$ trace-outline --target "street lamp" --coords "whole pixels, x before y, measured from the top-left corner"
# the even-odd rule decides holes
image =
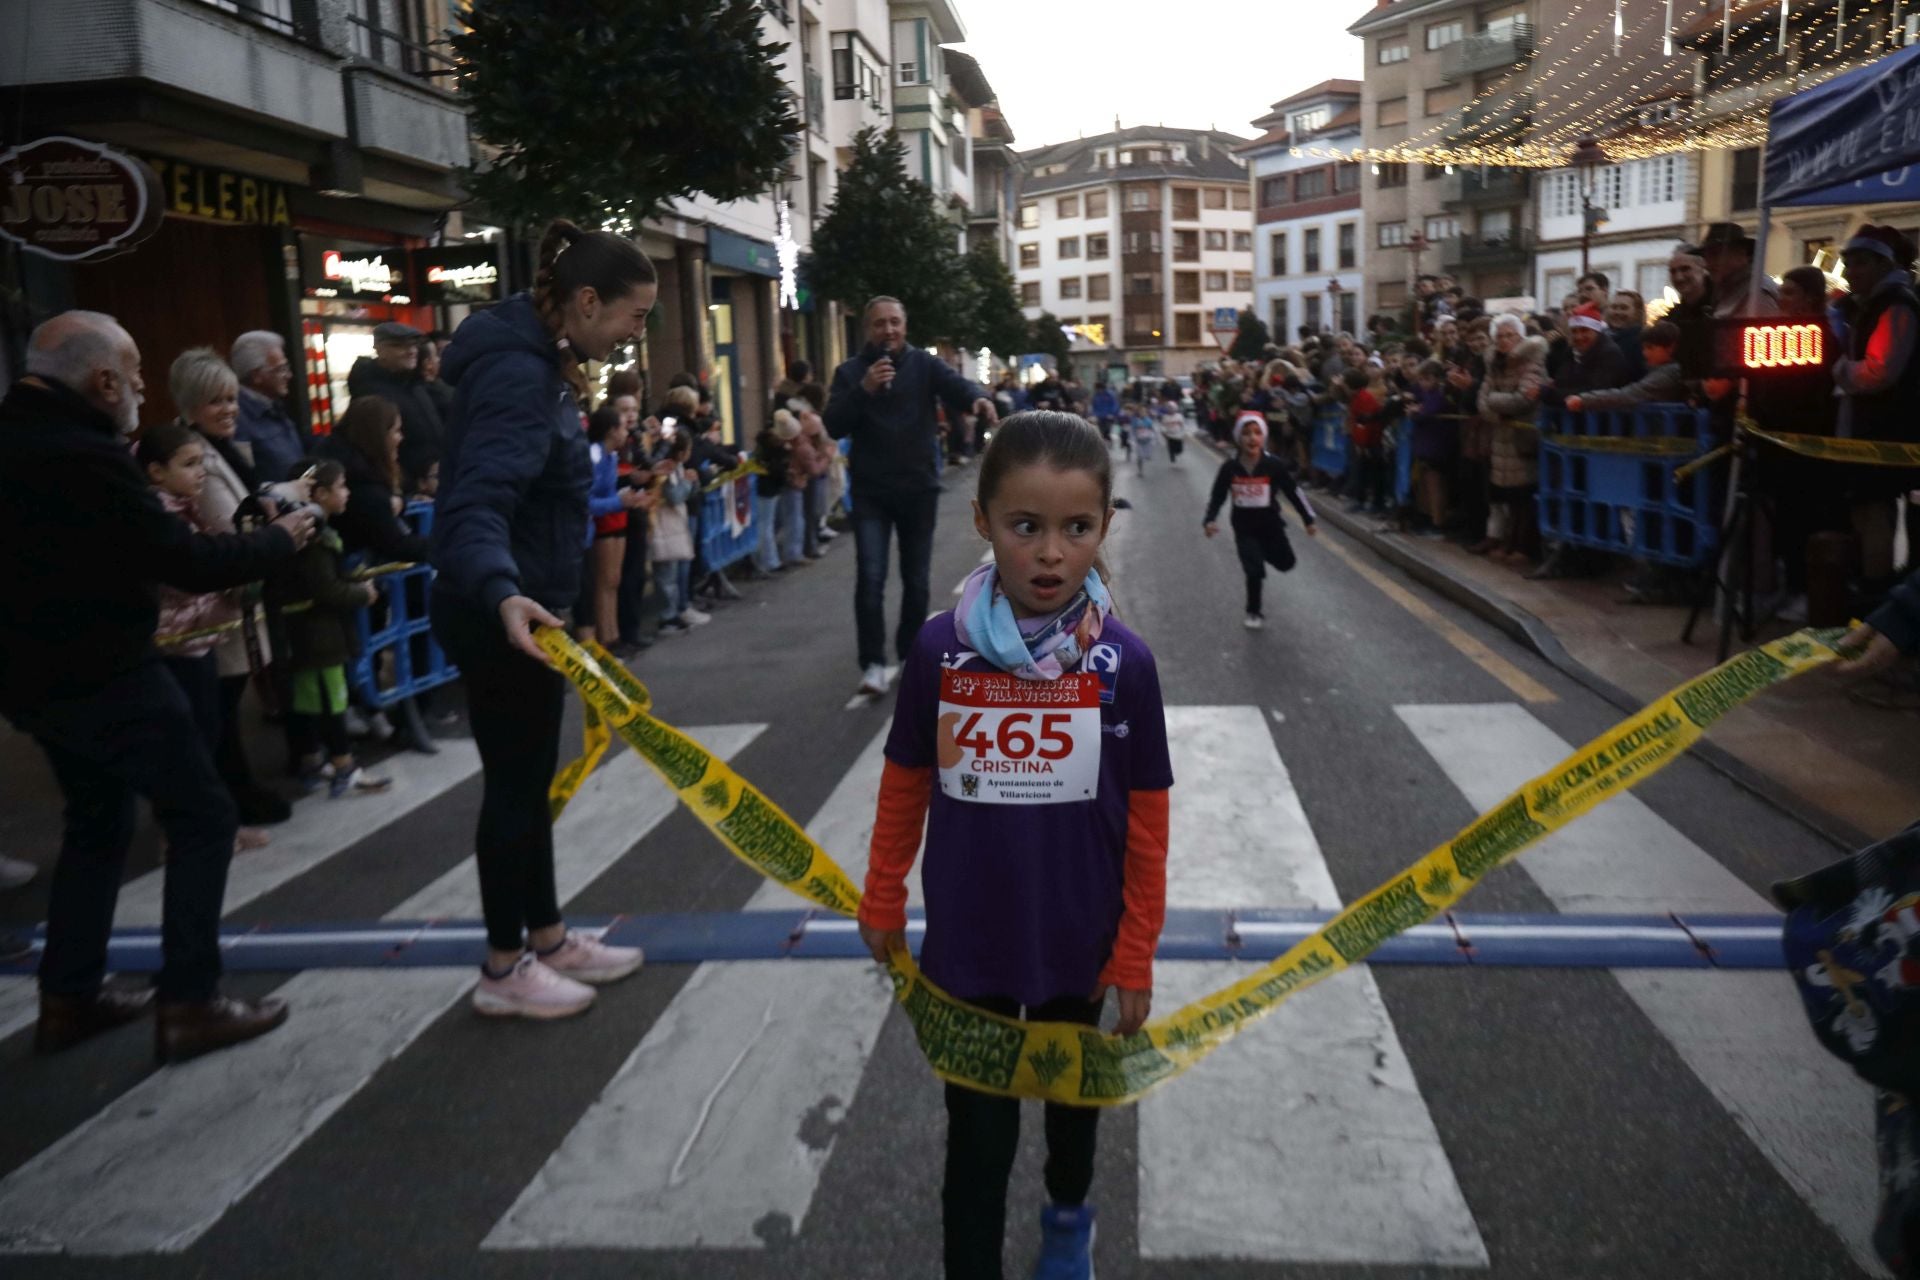
[[[1587,136],[1580,139],[1570,158],[1570,164],[1575,170],[1580,184],[1582,219],[1581,254],[1581,271],[1584,277],[1590,270],[1589,254],[1591,237],[1605,219],[1605,210],[1593,206],[1591,198],[1597,169],[1609,163],[1606,155],[1594,137]]]

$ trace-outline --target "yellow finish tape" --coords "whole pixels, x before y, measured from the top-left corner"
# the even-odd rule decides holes
[[[1920,467],[1920,444],[1771,432],[1744,421],[1741,428],[1751,436],[1804,456],[1858,464],[1894,467]]]
[[[550,820],[557,821],[585,779],[600,762],[611,743],[611,731],[593,702],[583,702],[584,721],[584,749],[582,755],[564,766],[556,773],[549,790]],[[628,699],[645,712],[651,705],[650,697],[643,685],[632,677],[621,664],[596,641],[590,639],[582,643],[587,653],[599,666],[601,672],[614,682]]]
[[[1650,437],[1587,436],[1543,433],[1542,443],[1573,451],[1669,457],[1691,455],[1698,451],[1700,442],[1693,438],[1656,436]]]
[[[1648,705],[1526,784],[1391,880],[1366,894],[1276,960],[1122,1039],[1080,1025],[1015,1021],[953,999],[927,979],[904,949],[893,953],[889,966],[894,988],[928,1061],[941,1079],[983,1092],[1087,1106],[1130,1103],[1185,1070],[1300,990],[1363,960],[1385,941],[1454,905],[1482,878],[1546,835],[1649,777],[1684,752],[1716,719],[1771,686],[1835,659],[1842,629],[1804,630],[1736,656]],[[622,692],[623,683],[559,630],[537,632],[537,640],[580,691],[736,855],[811,901],[842,915],[854,915],[860,895],[838,866],[793,820],[697,743],[654,719]]]
[[[751,460],[733,469],[716,476],[701,489],[703,493],[713,492],[741,478],[766,474],[766,468],[758,460]]]

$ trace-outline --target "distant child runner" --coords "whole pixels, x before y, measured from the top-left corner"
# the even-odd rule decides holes
[[[355,613],[377,600],[377,589],[369,582],[352,582],[341,574],[342,540],[335,529],[325,526],[316,538],[270,586],[284,603],[312,602],[300,611],[285,610],[285,621],[291,649],[291,701],[287,735],[296,752],[296,771],[304,789],[311,792],[326,787],[333,798],[382,792],[390,786],[390,779],[370,773],[359,765],[349,743],[345,719],[348,702],[345,666],[357,656],[358,642]],[[313,501],[329,520],[346,510],[349,492],[342,464],[329,458],[313,463]],[[295,474],[304,474],[309,464],[301,463]]]
[[[1160,431],[1166,443],[1170,464],[1177,466],[1184,446],[1184,418],[1179,400],[1163,397],[1157,401],[1154,411]]]
[[[1126,412],[1134,447],[1133,452],[1138,474],[1144,476],[1147,464],[1151,459],[1157,434],[1154,418],[1145,403],[1131,401]]]
[[[1285,574],[1297,563],[1278,502],[1283,493],[1298,511],[1309,536],[1318,536],[1315,514],[1280,457],[1265,451],[1266,425],[1262,414],[1244,410],[1237,421],[1235,435],[1237,450],[1234,457],[1222,463],[1214,482],[1202,526],[1209,539],[1218,533],[1217,515],[1231,492],[1232,500],[1231,526],[1246,580],[1246,629],[1257,630],[1263,626],[1262,597],[1266,564]]]
[[[861,934],[877,961],[904,947],[906,880],[925,830],[926,935],[920,963],[929,979],[957,998],[1008,1017],[1096,1025],[1106,990],[1118,990],[1120,1036],[1138,1031],[1150,1012],[1153,955],[1164,917],[1171,770],[1157,668],[1145,643],[1115,619],[1096,561],[1112,513],[1113,463],[1098,430],[1075,415],[1035,410],[1003,420],[981,462],[974,521],[994,555],[965,582],[959,606],[925,624],[905,665],[886,757],[860,920]],[[1001,1277],[1007,1189],[1018,1142],[1020,1103],[947,1084],[948,1139],[942,1195],[945,1274],[948,1280]],[[1088,1203],[1099,1111],[1048,1103],[1042,1251],[1032,1276],[1052,1280],[1090,1277],[1094,1210]],[[1014,763],[1045,764],[1044,772],[1007,770]]]

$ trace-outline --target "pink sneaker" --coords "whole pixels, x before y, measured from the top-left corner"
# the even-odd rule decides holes
[[[639,970],[645,961],[641,948],[612,946],[602,943],[596,935],[570,930],[556,950],[539,956],[540,962],[560,975],[578,982],[597,985],[610,983],[626,977]]]
[[[568,1017],[583,1012],[595,1002],[596,994],[591,988],[553,971],[530,952],[526,952],[505,977],[496,978],[483,971],[472,998],[473,1008],[485,1016],[554,1019]]]

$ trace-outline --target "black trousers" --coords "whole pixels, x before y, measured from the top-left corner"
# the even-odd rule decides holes
[[[1290,571],[1295,566],[1296,557],[1284,527],[1277,524],[1269,530],[1258,533],[1235,532],[1235,545],[1246,579],[1246,613],[1257,616],[1261,614],[1265,566],[1269,564],[1282,573]]]
[[[900,547],[901,611],[895,638],[896,655],[903,664],[928,613],[931,551],[937,515],[938,491],[879,496],[860,489],[854,494],[853,521],[857,557],[855,607],[860,667],[886,664],[884,598],[891,540],[897,531]]]
[[[1007,1190],[1019,1140],[1020,1102],[949,1084],[945,1086],[948,1137],[942,1197],[945,1276],[949,1280],[1002,1280]],[[1043,1173],[1047,1194],[1056,1205],[1075,1206],[1085,1202],[1092,1182],[1099,1110],[1049,1103],[1044,1106],[1047,1158]],[[1077,998],[1063,998],[1026,1009],[1026,1020],[1097,1024],[1101,1003]],[[1010,1018],[1020,1016],[1020,1005],[1010,998],[972,998],[969,1003]]]
[[[565,677],[510,646],[499,619],[482,607],[435,592],[431,607],[432,628],[449,658],[459,666],[467,692],[469,724],[483,765],[483,794],[474,846],[489,947],[501,951],[520,951],[528,932],[561,923],[547,791],[557,768],[566,692]]]
[[[630,644],[641,637],[642,604],[649,574],[647,512],[637,511],[631,512],[616,605],[616,617],[619,634],[624,642]]]
[[[43,992],[86,997],[98,991],[104,978],[114,911],[136,819],[135,796],[148,800],[169,844],[163,892],[162,967],[157,985],[162,1001],[200,1001],[213,996],[222,970],[218,934],[228,868],[237,827],[236,807],[220,777],[192,707],[167,665],[155,659],[115,677],[87,696],[56,701],[12,719],[46,752],[65,801],[65,825],[60,853],[50,885],[46,944],[38,974]]]

